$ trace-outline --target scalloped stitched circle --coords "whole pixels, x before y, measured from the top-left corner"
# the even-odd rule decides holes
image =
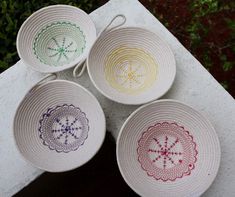
[[[120,47],[116,48],[112,51],[108,55],[105,60],[105,75],[106,79],[111,86],[115,89],[121,92],[129,94],[138,94],[143,92],[151,87],[154,83],[157,77],[157,70],[158,66],[155,61],[153,57],[147,52],[142,49],[137,48],[133,48],[125,46]]]
[[[85,113],[81,111],[81,109],[72,105],[65,104],[61,106],[57,106],[53,108],[48,108],[46,112],[42,116],[39,122],[39,135],[44,145],[48,146],[51,150],[55,150],[58,152],[63,152],[68,153],[68,152],[77,150],[81,145],[83,145],[88,136],[89,126],[89,122],[87,118]]]
[[[83,32],[80,27],[75,24],[68,22],[54,22],[48,25],[39,32],[36,36],[34,40],[33,47],[34,53],[37,59],[41,62],[47,65],[52,66],[62,66],[70,63],[80,56],[83,52],[85,48],[86,43],[85,36]]]
[[[174,181],[178,178],[182,178],[185,176],[190,175],[192,170],[195,168],[195,164],[197,160],[197,153],[196,144],[194,141],[193,136],[188,132],[190,131],[185,130],[183,126],[180,126],[176,123],[162,122],[149,127],[142,135],[138,142],[138,146],[137,150],[138,156],[138,160],[142,168],[149,176],[153,177],[157,180],[168,181]]]

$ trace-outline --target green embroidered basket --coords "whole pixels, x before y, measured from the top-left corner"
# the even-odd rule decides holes
[[[95,26],[88,14],[76,7],[65,5],[52,5],[39,10],[33,14],[24,22],[19,31],[17,37],[17,48],[20,58],[28,65],[39,72],[48,73],[57,72],[69,68],[81,63],[86,59],[88,52],[96,38],[96,31]]]

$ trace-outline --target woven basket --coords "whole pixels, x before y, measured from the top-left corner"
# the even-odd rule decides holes
[[[35,166],[44,170],[52,172],[57,172],[70,170],[82,165],[91,159],[96,153],[102,145],[105,135],[105,118],[101,107],[95,97],[89,92],[86,89],[75,83],[63,80],[55,80],[53,81],[46,82],[33,88],[26,96],[20,104],[16,112],[14,120],[14,136],[17,147],[24,158]]]
[[[96,29],[94,23],[86,13],[80,9],[72,6],[64,5],[53,5],[41,9],[33,14],[24,22],[19,31],[17,37],[17,50],[20,57],[27,65],[40,72],[45,73],[51,73],[60,71],[71,67],[84,61],[92,45],[96,38]]]
[[[216,133],[210,122],[199,113],[192,108],[180,102],[172,100],[159,100],[141,107],[131,114],[122,127],[117,140],[117,159],[119,168],[124,179],[133,190],[141,196],[147,196],[151,197],[160,196],[164,197],[167,196],[171,197],[178,196],[199,196],[209,188],[215,178],[219,168],[221,151],[219,141]]]
[[[176,72],[176,66],[174,56],[169,46],[157,35],[148,30],[137,27],[128,27],[124,28],[115,29],[107,30],[103,33],[100,36],[96,41],[91,49],[87,59],[87,64],[89,76],[96,87],[103,95],[114,101],[125,104],[142,104],[159,98],[169,90],[174,80]]]

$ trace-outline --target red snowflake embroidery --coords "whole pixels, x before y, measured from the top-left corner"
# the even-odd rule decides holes
[[[198,153],[196,149],[196,144],[193,140],[192,135],[181,126],[175,123],[162,122],[164,123],[158,123],[153,126],[150,126],[147,131],[143,133],[138,143],[138,147],[137,151],[138,155],[138,161],[140,162],[142,169],[146,171],[148,175],[153,177],[157,180],[167,181],[169,180],[174,181],[178,178],[181,178],[186,175],[190,175],[192,170],[195,168],[196,157]]]

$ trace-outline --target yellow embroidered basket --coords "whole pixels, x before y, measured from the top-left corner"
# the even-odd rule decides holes
[[[128,27],[124,28],[115,29],[107,30],[97,39],[88,56],[87,63],[89,76],[96,87],[103,95],[114,101],[125,104],[141,104],[149,102],[160,97],[168,91],[174,80],[176,72],[176,68],[174,56],[169,46],[156,34],[148,30],[137,27]]]

